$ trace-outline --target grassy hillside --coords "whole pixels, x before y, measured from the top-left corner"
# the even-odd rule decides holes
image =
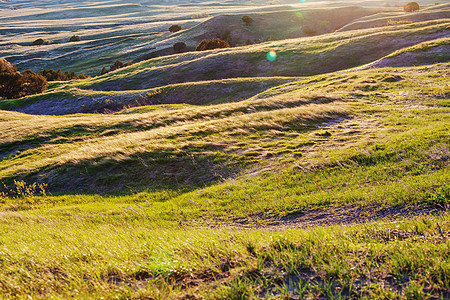
[[[158,229],[146,214],[151,208],[124,205],[122,209],[118,209],[116,218],[107,223],[96,214],[89,215],[75,210],[56,218],[45,215],[8,213],[2,216],[1,225],[4,229],[2,250],[3,262],[1,272],[3,278],[0,290],[5,297],[24,298],[29,294],[39,298],[56,297],[87,299],[96,298],[159,299],[223,299],[338,298],[394,298],[415,299],[432,295],[446,297],[449,280],[448,241],[440,235],[436,223],[446,235],[450,231],[448,217],[425,217],[394,222],[382,222],[351,226],[337,226],[309,229],[280,228],[276,230],[254,229],[241,230],[198,228],[193,232],[183,225],[172,229]]]
[[[135,108],[111,115],[35,116],[1,110],[1,154],[0,175],[9,190],[2,200],[1,226],[3,239],[0,291],[5,297],[33,295],[44,298],[54,296],[85,298],[95,297],[225,299],[295,297],[419,297],[424,294],[447,298],[449,281],[448,246],[448,215],[399,220],[399,216],[407,217],[441,213],[449,206],[448,125],[449,108],[448,67],[448,63],[424,67],[375,69],[319,75],[273,88],[244,101],[205,106],[166,105]],[[45,195],[29,185],[34,182],[48,184]],[[303,229],[294,228],[327,224],[334,226]],[[355,222],[369,222],[361,225],[338,227]],[[13,179],[27,181],[25,186]]]
[[[446,62],[450,61],[450,38],[444,38],[421,43],[420,43],[411,47],[404,48],[394,52],[381,59],[361,67],[359,68],[395,67],[398,67],[416,65],[423,65],[432,64],[438,62]]]
[[[445,116],[446,100],[438,100],[448,98],[448,89],[442,82],[447,64],[436,65],[432,73],[427,67],[387,71],[373,70],[322,75],[270,90],[248,100],[208,106],[160,106],[147,111],[143,109],[112,115],[95,115],[56,117],[25,115],[9,112],[2,123],[3,158],[0,176],[5,179],[25,176],[67,189],[68,185],[63,178],[77,174],[77,181],[71,181],[75,186],[82,182],[90,182],[90,189],[109,189],[121,181],[121,176],[131,176],[135,173],[136,179],[147,173],[136,186],[160,186],[180,175],[179,182],[190,182],[191,170],[196,163],[196,155],[208,170],[204,184],[213,179],[231,177],[246,166],[254,166],[255,162],[268,163],[275,157],[275,162],[280,163],[279,155],[288,159],[310,162],[310,157],[305,157],[304,149],[317,149],[316,142],[332,142],[334,152],[346,143],[339,144],[339,140],[363,143],[370,136],[365,133],[371,125],[354,125],[350,127],[369,126],[358,135],[328,136],[325,132],[343,129],[364,116],[364,111],[380,111],[384,101],[388,107],[386,118],[394,118],[395,110],[390,107],[400,100],[399,113],[403,113],[403,107],[414,109],[430,105],[421,118],[433,118],[434,113]],[[106,171],[98,186],[92,185],[92,176],[98,177],[102,170]],[[187,168],[185,172],[167,172],[168,162],[176,169],[182,166]],[[374,134],[385,135],[383,123],[376,122],[377,129]],[[88,166],[90,170],[80,171]],[[399,91],[392,95],[392,90]]]
[[[312,75],[335,71],[353,67],[374,61],[402,48],[426,41],[447,36],[449,23],[447,19],[420,23],[340,33],[324,35],[312,38],[303,38],[286,40],[230,49],[181,54],[148,60],[93,79],[72,84],[73,87],[88,88],[98,90],[121,90],[149,88],[173,83],[239,77],[280,76],[299,76]],[[266,53],[271,50],[277,51],[278,56],[275,62],[266,61]]]
[[[78,113],[110,113],[133,107],[149,105],[170,104],[188,104],[199,105],[214,104],[244,100],[270,88],[297,79],[292,77],[265,77],[263,78],[243,78],[209,81],[191,82],[169,85],[146,90],[130,91],[97,91],[75,88],[70,84],[59,82],[52,85],[48,92],[38,95],[29,96],[21,99],[7,100],[0,101],[0,109],[21,111],[25,113],[49,115],[60,115]]]
[[[20,71],[28,69],[38,72],[45,68],[76,72],[94,76],[99,75],[103,67],[112,65],[117,58],[123,61],[139,61],[161,55],[173,54],[173,44],[178,41],[185,41],[192,49],[204,38],[213,38],[224,33],[227,29],[231,30],[232,45],[245,44],[250,39],[252,43],[289,37],[306,36],[302,27],[306,26],[316,34],[330,32],[358,18],[375,13],[379,9],[355,7],[345,9],[346,3],[336,4],[337,7],[318,9],[290,6],[277,6],[266,3],[255,8],[255,4],[262,1],[248,1],[244,4],[236,1],[229,1],[223,4],[205,1],[193,4],[188,1],[171,2],[161,5],[156,1],[139,1],[143,3],[131,3],[124,1],[110,2],[100,0],[86,4],[75,2],[60,6],[44,1],[37,1],[20,4],[15,2],[9,5],[12,9],[0,3],[0,9],[3,13],[0,18],[1,24],[0,55],[17,66]],[[240,17],[250,10],[256,22],[250,27],[244,26]],[[168,32],[168,28],[174,24],[181,24],[184,31],[174,34]],[[39,38],[45,39],[45,45],[32,47],[32,42]],[[69,38],[74,34],[81,37],[82,41],[69,43]],[[315,21],[324,18],[332,20],[325,22]],[[64,24],[58,21],[64,18]]]
[[[348,33],[339,33],[312,38],[294,39],[252,46],[200,53],[188,53],[149,60],[99,77],[66,83],[52,83],[47,93],[16,100],[5,100],[0,102],[0,109],[17,110],[25,113],[58,115],[75,113],[112,112],[125,108],[153,104],[207,104],[243,100],[274,86],[294,80],[292,77],[267,77],[271,75],[294,76],[322,73],[354,67],[370,61],[370,67],[408,66],[449,61],[448,56],[448,38],[438,38],[447,36],[449,23],[445,21],[433,21],[411,25],[402,25],[380,29],[365,30]],[[277,60],[273,62],[266,61],[265,55],[269,49],[276,49],[278,54]],[[376,48],[370,41],[378,41]],[[255,75],[266,77],[251,78]],[[240,77],[222,80],[227,77]],[[91,91],[96,88],[101,91]]]
[[[297,8],[290,7],[288,10],[272,10],[260,12],[254,12],[247,14],[236,14],[218,15],[194,27],[174,35],[170,38],[155,43],[155,50],[170,49],[175,42],[183,42],[193,50],[204,39],[208,40],[218,37],[227,41],[232,46],[240,46],[268,41],[279,40],[323,34],[333,32],[338,29],[351,22],[364,16],[372,15],[380,12],[380,8],[372,8],[355,6],[347,7],[341,7],[337,6],[317,9]],[[245,24],[242,20],[243,15],[251,16],[252,20],[252,24]],[[388,8],[384,10],[392,10]]]
[[[385,12],[373,15],[361,17],[360,19],[350,22],[337,31],[344,31],[355,30],[395,25],[400,24],[409,24],[439,19],[450,19],[450,4],[446,4],[441,4],[423,7],[419,11],[411,12],[397,11],[389,12]]]
[[[134,60],[154,50],[153,44],[156,39],[160,40],[170,38],[169,27],[175,23],[179,23],[186,29],[203,22],[212,15],[223,13],[241,12],[252,8],[232,1],[224,5],[213,5],[207,1],[193,5],[188,1],[169,2],[162,6],[160,1],[116,1],[112,2],[103,0],[80,2],[69,0],[63,2],[59,1],[16,1],[5,3],[0,2],[0,23],[0,56],[17,65],[20,71],[28,69],[39,71],[45,68],[56,69],[60,68],[64,71],[73,71],[93,76],[99,74],[103,66],[110,66],[117,58],[125,61]],[[39,38],[45,39],[46,45],[37,47],[32,46],[32,42]],[[74,33],[82,38],[81,42],[68,43],[69,39]]]

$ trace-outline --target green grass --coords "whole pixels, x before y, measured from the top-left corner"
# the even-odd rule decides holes
[[[315,298],[410,299],[445,298],[449,296],[450,275],[449,254],[449,143],[449,62],[425,66],[344,71],[301,78],[251,78],[180,84],[160,88],[175,95],[185,94],[188,101],[131,108],[108,114],[33,115],[4,110],[0,111],[0,208],[0,294],[2,298],[153,299],[264,299]],[[161,98],[162,91],[100,92],[74,89],[75,85],[90,84],[98,79],[66,84],[55,83],[47,94],[2,103],[2,108],[19,109],[58,102],[57,111],[83,97],[99,102],[99,97],[122,99],[146,92]],[[215,89],[230,92],[224,97],[213,97]],[[425,31],[434,32],[443,25],[429,25]],[[130,76],[131,68],[112,76]],[[401,35],[413,32],[401,26]],[[245,95],[244,99],[236,99],[235,94]]]
[[[388,56],[386,57],[397,56],[407,52],[424,51],[426,51],[432,48],[440,46],[450,45],[450,38],[443,38],[441,39],[435,40],[427,42],[424,42],[414,46],[396,51]]]
[[[312,160],[317,160],[317,165],[329,165],[337,157],[356,155],[358,149],[369,149],[378,143],[384,144],[395,136],[413,134],[421,138],[433,140],[432,131],[442,140],[445,136],[440,133],[446,131],[447,92],[442,85],[444,71],[447,64],[437,65],[431,71],[424,67],[412,69],[386,70],[384,74],[376,70],[322,75],[274,88],[244,101],[205,106],[162,106],[111,115],[79,115],[55,117],[23,115],[15,113],[4,113],[1,176],[7,181],[13,178],[26,176],[30,180],[43,180],[53,184],[67,187],[65,181],[76,173],[81,181],[90,182],[95,174],[106,174],[92,189],[108,190],[127,174],[133,178],[131,186],[140,190],[145,186],[155,187],[184,185],[190,180],[190,168],[200,161],[199,173],[206,171],[203,185],[224,178],[231,178],[249,169],[253,163],[257,169],[286,164],[310,165]],[[192,165],[177,172],[164,171],[164,165],[171,161],[175,169],[187,164]],[[201,182],[194,182],[193,187],[201,186]],[[427,151],[434,145],[427,145],[423,151]],[[34,123],[39,126],[29,126]]]
[[[214,229],[198,227],[156,228],[152,220],[137,207],[134,212],[125,210],[113,220],[81,217],[82,213],[75,211],[66,217],[53,218],[45,214],[21,214],[6,212],[1,215],[2,236],[0,293],[7,298],[25,298],[28,294],[40,298],[61,298],[74,297],[78,299],[101,298],[154,298],[158,299],[191,297],[197,299],[242,299],[266,297],[276,299],[289,296],[312,297],[392,298],[415,299],[432,295],[445,297],[450,280],[449,242],[440,235],[437,226],[444,232],[449,232],[449,217],[424,217],[394,222],[381,222],[352,226],[337,226],[309,229],[280,228],[276,230],[253,229],[247,230]]]
[[[0,101],[0,109],[7,110],[14,110],[34,114],[59,115],[81,113],[108,113],[120,111],[129,108],[148,105],[169,104],[175,104],[182,103],[198,105],[214,104],[244,100],[266,90],[271,87],[298,80],[298,77],[263,77],[259,78],[241,78],[173,84],[146,90],[118,91],[96,91],[71,87],[71,83],[60,82],[51,84],[47,92],[18,99],[4,100]]]
[[[443,38],[420,43],[416,45],[398,50],[386,56],[381,59],[361,67],[362,68],[370,68],[393,67],[401,67],[415,65],[426,65],[449,61],[450,57],[446,49],[449,43],[449,38]]]
[[[34,11],[28,8],[39,6],[36,2],[20,6],[23,13],[13,11],[3,19],[4,29],[0,28],[0,33],[8,37],[0,42],[0,55],[18,66],[20,71],[28,69],[39,72],[44,68],[61,69],[94,76],[99,75],[103,66],[111,66],[117,58],[123,61],[141,61],[149,57],[173,54],[173,44],[179,41],[185,42],[192,50],[203,39],[213,39],[218,34],[223,34],[227,28],[232,31],[233,45],[245,45],[247,40],[262,41],[304,36],[302,25],[314,28],[318,34],[330,32],[359,17],[375,13],[379,9],[360,7],[342,7],[311,9],[297,9],[277,6],[277,12],[256,12],[252,14],[255,20],[250,30],[241,22],[242,10],[246,11],[256,3],[233,3],[210,5],[210,3],[197,3],[196,6],[186,5],[185,1],[165,5],[172,8],[166,10],[157,5],[131,5],[125,1],[120,5],[100,2],[92,3],[89,8],[82,6],[61,7],[54,4],[44,3],[40,10]],[[211,19],[191,19],[192,14],[196,14],[204,8],[211,15],[222,14],[225,10],[228,15],[221,15]],[[38,37],[56,43],[37,48],[30,45]],[[174,22],[183,25],[183,30],[175,35],[166,31]],[[72,33],[81,36],[82,41],[75,43],[67,43]],[[65,24],[54,23],[55,16],[65,16]],[[317,22],[318,18],[331,20],[326,22]]]
[[[448,20],[442,19],[413,24],[392,26],[388,28],[376,28],[334,33],[315,37],[292,39],[215,51],[193,52],[151,59],[92,79],[73,82],[71,86],[84,89],[107,90],[134,90],[162,86],[175,83],[227,78],[269,76],[308,76],[341,70],[365,64],[381,58],[397,50],[430,40],[443,37],[448,29]],[[266,53],[271,50],[277,51],[278,56],[275,62],[266,61]]]

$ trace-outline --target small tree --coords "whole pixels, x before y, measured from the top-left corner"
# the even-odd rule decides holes
[[[204,40],[197,46],[195,50],[198,51],[202,51],[215,49],[224,48],[230,48],[230,46],[227,42],[217,38],[216,39],[210,40],[208,41]]]
[[[107,67],[104,66],[101,71],[101,75],[103,75],[109,72],[109,69],[108,71]]]
[[[253,20],[251,16],[245,15],[242,18],[242,20],[246,26],[250,26],[253,22]]]
[[[420,8],[419,4],[416,2],[409,2],[411,3],[407,3],[403,8],[405,12],[411,12],[418,11]]]
[[[17,72],[17,68],[9,63],[6,59],[2,58],[0,58],[0,73],[15,73]]]
[[[60,80],[64,81],[68,79],[67,78],[65,74],[60,70],[62,69],[58,69],[56,72],[56,80]]]
[[[43,45],[45,41],[43,39],[39,38],[32,42],[32,45],[35,46]]]
[[[113,71],[120,68],[124,67],[125,65],[122,61],[118,60],[117,59],[111,67],[110,66],[110,71]]]
[[[0,97],[8,99],[13,99],[22,97],[23,91],[22,79],[22,75],[21,74],[17,72],[18,73],[0,73]]]
[[[29,70],[23,72],[22,77],[22,81],[24,97],[26,95],[31,95],[41,93],[46,90],[47,86],[47,82],[46,78],[41,75]]]
[[[118,60],[117,59],[111,67],[110,67],[109,71],[113,71],[127,66],[130,66],[132,64],[129,60],[127,63],[123,63],[122,61]]]
[[[173,25],[169,27],[169,31],[173,33],[173,32],[177,32],[181,30],[182,28],[182,26],[178,25]]]
[[[74,35],[69,39],[69,42],[76,42],[81,41],[81,40],[80,36]]]
[[[175,53],[182,53],[186,48],[186,44],[183,42],[178,42],[174,44],[173,47]]]
[[[21,74],[19,72],[13,73],[0,73],[0,97],[11,99],[21,98],[22,97],[43,92],[47,87],[47,80],[43,76],[31,71],[26,71]]]

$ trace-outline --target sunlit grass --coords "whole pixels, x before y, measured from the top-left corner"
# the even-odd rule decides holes
[[[447,215],[410,218],[417,215],[443,213],[450,198],[449,183],[448,90],[446,86],[448,63],[424,67],[352,71],[315,76],[276,87],[243,101],[204,106],[186,105],[165,105],[135,108],[109,115],[89,114],[58,116],[39,116],[1,111],[0,135],[2,139],[0,173],[9,190],[14,190],[14,180],[23,179],[29,186],[36,182],[49,183],[45,195],[2,195],[0,219],[1,245],[0,292],[6,297],[41,297],[174,298],[187,296],[217,299],[232,299],[294,296],[305,297],[346,297],[363,298],[444,296],[449,282]],[[292,229],[296,226],[316,226],[312,229]],[[369,222],[361,225],[344,226],[356,222]],[[316,227],[329,223],[342,226]]]
[[[385,297],[389,294],[404,297],[413,292],[423,295],[429,293],[444,295],[449,283],[448,242],[439,232],[449,232],[448,216],[419,218],[394,222],[382,222],[353,226],[338,226],[310,229],[287,229],[280,231],[213,229],[201,228],[189,229],[185,227],[166,229],[155,228],[151,221],[118,219],[110,223],[82,220],[75,214],[67,221],[25,214],[3,213],[0,220],[3,231],[1,255],[2,261],[0,291],[5,296],[22,297],[26,295],[87,298],[105,296],[109,298],[150,297],[164,298],[193,294],[211,299],[234,299],[260,296],[304,296],[315,297],[337,295],[349,295],[353,297]]]

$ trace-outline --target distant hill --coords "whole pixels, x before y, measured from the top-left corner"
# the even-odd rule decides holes
[[[401,11],[385,12],[374,15],[363,17],[348,24],[337,31],[345,31],[363,29],[379,27],[393,25],[413,23],[439,19],[450,19],[450,4],[442,4],[440,5],[435,5],[426,7],[418,11],[410,13]]]
[[[450,21],[442,20],[417,23],[413,25],[401,25],[372,29],[336,33],[314,37],[283,40],[248,46],[221,50],[187,53],[148,60],[94,79],[77,83],[77,87],[99,90],[127,90],[144,89],[176,83],[240,77],[283,76],[305,76],[341,70],[358,66],[372,62],[400,49],[426,41],[444,37],[448,35]],[[266,53],[271,50],[277,51],[279,57],[273,62],[266,61]]]
[[[426,42],[420,43],[416,45],[399,50],[381,59],[361,67],[360,69],[394,67],[416,66],[436,63],[441,62],[450,62],[450,38],[443,38]]]

